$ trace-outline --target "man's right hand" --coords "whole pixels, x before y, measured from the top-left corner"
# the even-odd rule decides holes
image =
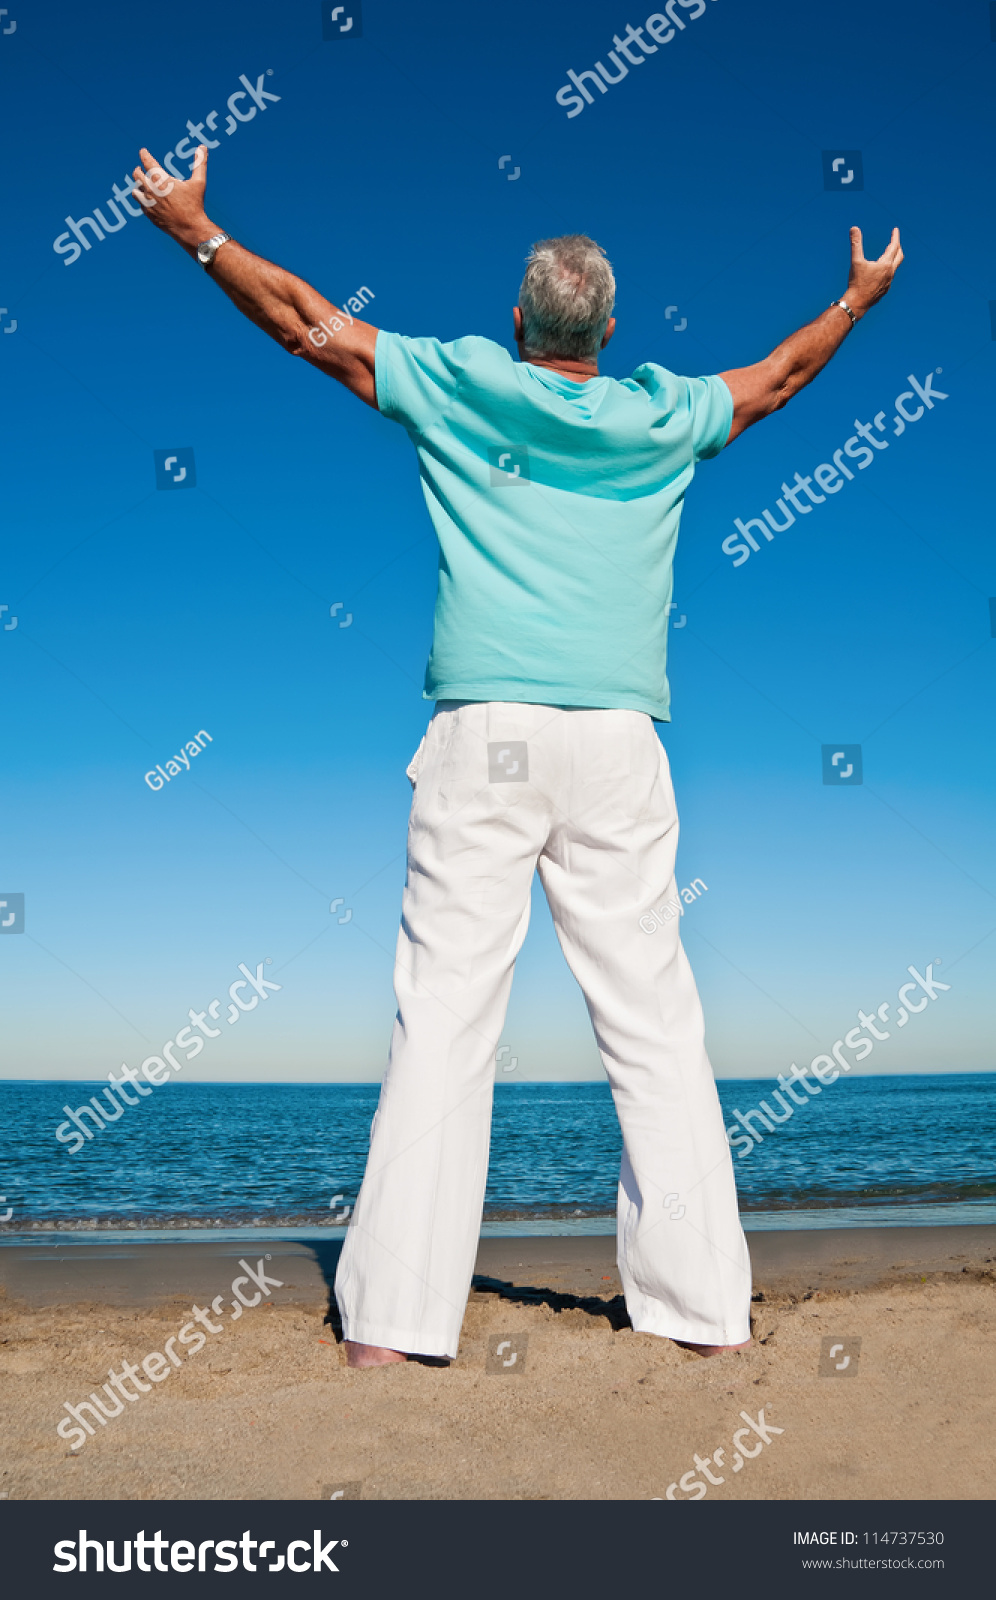
[[[204,199],[206,183],[207,148],[201,144],[196,151],[191,176],[184,181],[171,178],[145,147],[140,150],[143,166],[133,170],[135,196],[143,206],[152,223],[180,243],[191,254],[195,253],[197,245],[218,231],[208,220],[204,208]]]
[[[373,408],[377,409],[375,370],[376,328],[340,311],[303,280],[248,251],[230,238],[211,263],[210,276],[241,312],[290,353],[299,356],[338,381]],[[220,231],[209,219],[204,208],[207,150],[203,144],[197,150],[189,179],[172,179],[144,146],[140,151],[143,167],[134,168],[134,194],[147,210],[151,221],[195,258],[197,246]]]
[[[855,226],[850,229],[851,259],[847,289],[844,297],[857,317],[863,316],[868,309],[888,292],[897,269],[903,259],[898,228],[894,228],[889,245],[877,260],[867,261],[864,255],[861,229]]]

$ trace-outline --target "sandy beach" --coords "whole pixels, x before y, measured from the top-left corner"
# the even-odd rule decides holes
[[[330,1319],[330,1289],[339,1243],[32,1244],[0,1250],[5,1447],[0,1488],[9,1499],[643,1499],[670,1498],[869,1500],[990,1499],[996,1479],[996,1227],[978,1226],[749,1233],[755,1280],[752,1348],[708,1361],[628,1327],[610,1237],[483,1239],[458,1358],[449,1368],[412,1363],[371,1372],[348,1371]],[[67,1400],[76,1407],[127,1362],[138,1377],[118,1414],[72,1441],[56,1432]],[[206,1315],[203,1346],[193,1306]]]

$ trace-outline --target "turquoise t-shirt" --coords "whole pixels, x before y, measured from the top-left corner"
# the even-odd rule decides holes
[[[506,350],[484,337],[465,337],[446,345],[433,338],[412,339],[380,331],[376,343],[376,392],[381,413],[405,426],[417,450],[424,493],[441,548],[433,641],[425,679],[426,699],[497,700],[637,710],[669,720],[666,646],[673,559],[683,499],[698,460],[717,454],[729,438],[733,397],[720,377],[686,378],[648,362],[622,382],[604,375],[579,383],[536,365],[515,362]]]

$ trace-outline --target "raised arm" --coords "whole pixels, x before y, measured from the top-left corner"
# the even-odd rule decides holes
[[[374,357],[377,329],[341,311],[301,279],[230,240],[219,249],[208,272],[240,310],[285,349],[330,375],[376,410]],[[204,207],[207,149],[200,145],[189,180],[172,180],[144,147],[140,152],[144,166],[134,168],[135,194],[152,222],[196,258],[197,246],[223,231],[209,220]]]
[[[728,443],[753,424],[782,407],[823,369],[854,325],[846,310],[836,303],[780,344],[768,357],[754,365],[721,373],[733,396],[734,416]],[[863,254],[861,229],[850,228],[851,260],[847,289],[843,298],[858,321],[872,305],[886,294],[903,256],[897,227],[886,250],[878,260],[867,261]]]

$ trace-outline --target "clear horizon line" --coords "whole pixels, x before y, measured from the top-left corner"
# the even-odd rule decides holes
[[[170,1080],[169,1086],[197,1088],[206,1087],[336,1087],[381,1087],[382,1079],[306,1079],[297,1080],[239,1079],[216,1080],[208,1079]],[[895,1080],[899,1078],[932,1076],[953,1077],[961,1076],[968,1077],[996,1076],[996,1067],[991,1068],[915,1069],[903,1072],[856,1072],[851,1081],[876,1078]],[[555,1085],[576,1086],[587,1084],[609,1086],[607,1077],[573,1079],[567,1078],[527,1079],[517,1083],[505,1083],[495,1080],[495,1088],[523,1088]],[[37,1079],[0,1076],[0,1086],[6,1084],[55,1086],[59,1084],[76,1085],[94,1084],[103,1087],[107,1079],[101,1078]],[[768,1082],[778,1074],[725,1076],[714,1079],[717,1084],[728,1083]]]

